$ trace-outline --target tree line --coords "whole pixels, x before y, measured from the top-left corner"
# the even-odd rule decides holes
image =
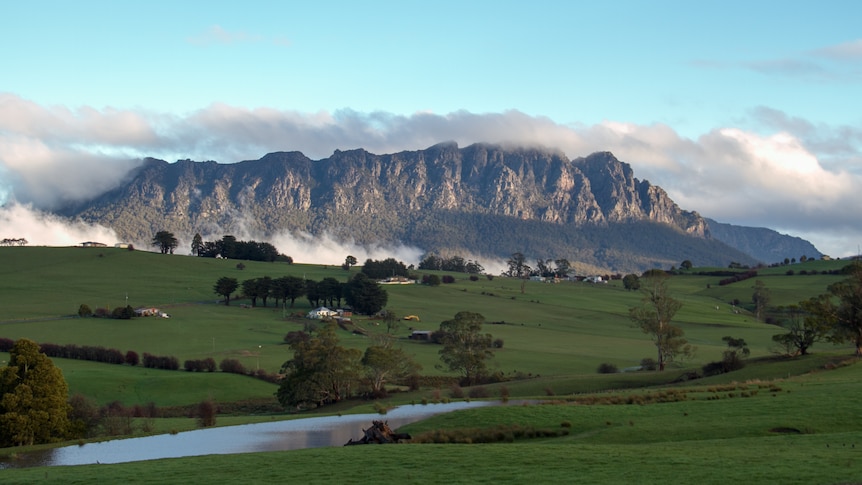
[[[258,299],[265,308],[268,298],[274,299],[276,308],[281,303],[285,306],[293,307],[296,299],[305,296],[312,307],[326,306],[340,307],[342,300],[358,313],[370,315],[378,312],[384,308],[388,301],[388,294],[378,283],[363,273],[358,273],[344,283],[332,277],[326,277],[319,281],[304,279],[294,276],[286,276],[275,278],[267,276],[245,280],[241,283],[235,278],[225,276],[218,279],[213,288],[215,293],[224,297],[225,304],[230,305],[231,295],[241,287],[244,296],[250,300],[253,307],[257,306]]]

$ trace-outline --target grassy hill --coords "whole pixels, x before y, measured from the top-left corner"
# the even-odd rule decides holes
[[[320,449],[211,458],[203,457],[61,470],[64,481],[125,480],[132,476],[141,481],[223,481],[225,476],[241,476],[248,481],[360,482],[372,469],[382,482],[461,483],[484,481],[521,481],[610,483],[675,481],[709,483],[743,480],[756,483],[836,483],[862,480],[862,426],[857,399],[862,392],[862,370],[848,346],[815,345],[813,355],[796,359],[778,358],[770,338],[782,329],[755,321],[749,311],[755,278],[721,287],[720,277],[697,274],[710,268],[698,268],[670,280],[671,294],[684,304],[674,320],[698,349],[693,359],[663,372],[596,374],[598,364],[608,362],[624,369],[655,353],[650,339],[630,323],[627,309],[640,303],[639,293],[626,291],[618,281],[608,284],[523,282],[499,277],[474,281],[455,273],[456,282],[438,287],[388,285],[389,309],[400,315],[419,314],[421,322],[403,322],[398,343],[421,363],[425,375],[440,375],[438,346],[407,340],[411,328],[433,330],[461,309],[482,313],[489,323],[483,329],[506,342],[496,353],[494,367],[505,374],[531,377],[487,386],[488,394],[499,396],[504,385],[511,397],[553,397],[555,404],[500,407],[457,412],[409,426],[414,436],[430,431],[499,427],[507,434],[513,424],[540,429],[567,429],[566,436],[470,446],[430,445]],[[319,280],[330,275],[344,281],[354,272],[326,266],[244,262],[245,269],[237,269],[237,262],[112,249],[0,247],[0,337],[64,344],[96,345],[187,359],[236,358],[247,367],[275,372],[290,356],[282,340],[285,333],[302,328],[304,321],[285,314],[310,310],[307,300],[297,300],[295,309],[241,307],[242,299],[227,306],[217,303],[212,286],[221,275],[240,279],[291,274]],[[178,372],[56,359],[73,391],[103,403],[188,405],[210,398],[222,403],[271,398],[276,385],[237,375]],[[770,290],[774,306],[791,304],[820,293],[843,277],[822,273],[844,267],[846,261],[815,261],[761,270],[758,277]],[[746,339],[753,353],[748,365],[740,371],[683,383],[673,383],[688,370],[720,358],[726,334]],[[76,317],[78,305],[113,308],[127,304],[156,306],[172,314],[170,319],[138,318],[127,321]],[[19,484],[60,476],[60,470],[3,470],[4,477]],[[423,390],[393,395],[386,404],[447,397],[449,390]],[[347,402],[321,412],[372,412],[372,402]],[[340,330],[341,342],[357,348],[367,347],[370,338]],[[158,430],[194,428],[192,419],[155,426]],[[373,321],[360,316],[355,323],[372,332],[383,331]],[[678,396],[663,403],[647,403],[657,395]],[[606,404],[615,396],[633,404]],[[244,418],[223,419],[218,424],[234,423]]]
[[[243,280],[256,277],[294,275],[316,280],[329,276],[345,281],[353,273],[331,266],[244,262],[245,269],[237,269],[238,262],[107,248],[0,247],[0,301],[4,310],[0,322],[0,337],[15,339],[26,337],[41,342],[103,346],[120,350],[174,356],[179,359],[234,358],[249,368],[275,372],[290,356],[282,339],[287,332],[301,328],[305,320],[285,318],[292,313],[309,311],[309,303],[301,298],[292,309],[269,307],[247,308],[240,299],[227,306],[218,303],[212,286],[221,275]],[[462,310],[477,311],[488,319],[484,330],[505,341],[494,360],[495,369],[507,375],[556,376],[593,375],[598,365],[607,361],[621,368],[637,366],[644,357],[653,357],[653,343],[628,320],[628,309],[640,303],[640,294],[624,290],[618,280],[609,284],[524,282],[500,277],[470,281],[464,274],[453,274],[457,282],[436,287],[388,285],[389,309],[400,315],[420,315],[421,322],[404,322],[399,332],[400,344],[423,365],[423,374],[441,374],[437,346],[406,340],[411,328],[436,331],[440,323]],[[781,330],[755,321],[743,303],[734,307],[728,301],[750,302],[754,279],[719,287],[720,277],[691,274],[671,278],[671,294],[684,303],[675,319],[698,350],[687,366],[699,366],[720,357],[726,335],[745,338],[755,358],[772,354],[771,336]],[[789,304],[819,293],[842,277],[833,275],[786,275],[786,268],[761,271],[775,304]],[[66,371],[73,392],[86,389],[91,374],[107,368],[106,379],[120,382],[142,378],[140,369],[58,361]],[[156,306],[171,314],[171,319],[148,317],[129,320],[78,318],[76,313],[80,304],[111,309],[128,304],[132,306]],[[115,392],[101,392],[98,401],[149,402],[154,396],[130,392],[130,386],[117,384]],[[364,349],[370,338],[342,331],[339,336],[346,345]],[[793,266],[820,270],[840,268],[844,263],[818,261]],[[382,331],[377,322],[359,316],[354,322],[371,332]],[[191,373],[185,378],[196,382],[210,378]],[[189,404],[201,400],[199,396],[188,395]]]

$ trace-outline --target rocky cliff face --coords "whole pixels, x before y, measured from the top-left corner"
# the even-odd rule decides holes
[[[622,224],[641,223],[690,238],[710,241],[708,225],[698,213],[681,210],[661,188],[635,178],[631,167],[606,151],[571,161],[560,152],[527,148],[508,148],[480,143],[463,148],[448,142],[424,150],[378,155],[363,150],[337,151],[327,159],[313,161],[298,152],[270,153],[259,160],[230,164],[184,161],[173,163],[148,159],[125,185],[81,206],[67,209],[64,213],[107,224],[128,240],[146,241],[158,230],[169,230],[177,234],[207,233],[216,235],[242,231],[264,235],[284,231],[327,232],[366,243],[395,240],[427,249],[461,249],[503,257],[525,248],[519,245],[527,238],[547,257],[567,257],[564,249],[578,243],[577,238],[602,239],[593,232]],[[598,264],[614,242],[601,241],[602,251],[577,249],[586,259]],[[648,257],[641,266],[693,258],[685,255]],[[567,233],[569,241],[552,241]],[[489,243],[488,238],[497,238],[498,244]]]

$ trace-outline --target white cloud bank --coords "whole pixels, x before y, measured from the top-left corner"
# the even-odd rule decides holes
[[[86,199],[116,186],[145,155],[172,161],[183,158],[229,162],[259,158],[267,152],[298,150],[315,159],[326,157],[336,149],[364,148],[377,154],[420,149],[451,139],[464,146],[477,142],[536,145],[559,149],[572,158],[598,151],[610,151],[633,166],[636,176],[663,187],[681,207],[724,222],[770,228],[806,238],[827,254],[840,257],[856,252],[862,238],[858,208],[862,206],[862,130],[854,127],[818,126],[763,106],[747,114],[748,120],[765,128],[767,135],[730,127],[719,127],[694,139],[682,137],[666,124],[642,125],[611,121],[589,126],[559,124],[547,118],[529,116],[518,111],[478,114],[461,111],[447,114],[418,113],[408,116],[378,112],[364,113],[349,111],[306,113],[266,108],[249,109],[217,104],[183,116],[148,111],[43,106],[8,93],[0,95],[0,202],[15,201],[48,211],[74,200]],[[339,258],[344,259],[344,248],[338,247]]]

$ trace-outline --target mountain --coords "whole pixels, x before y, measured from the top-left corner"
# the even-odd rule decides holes
[[[298,152],[270,153],[258,160],[228,164],[183,160],[173,163],[147,158],[119,188],[58,212],[113,227],[124,240],[149,241],[157,230],[169,230],[185,241],[197,232],[215,240],[224,234],[250,234],[261,240],[284,231],[327,235],[361,244],[400,243],[432,251],[505,259],[518,250],[531,258],[565,258],[586,266],[616,272],[639,271],[655,267],[669,268],[687,259],[698,265],[725,266],[731,261],[754,265],[758,260],[712,237],[709,223],[697,213],[680,209],[661,188],[635,178],[631,167],[606,151],[571,160],[559,151],[480,144],[460,148],[454,143],[442,143],[423,150],[377,155],[361,149],[334,152],[330,157],[315,161]]]
[[[756,259],[768,264],[782,262],[786,259],[799,259],[803,256],[810,258],[819,258],[824,255],[811,243],[801,238],[782,234],[767,228],[756,228],[720,223],[711,219],[706,219],[713,237],[752,256]]]

